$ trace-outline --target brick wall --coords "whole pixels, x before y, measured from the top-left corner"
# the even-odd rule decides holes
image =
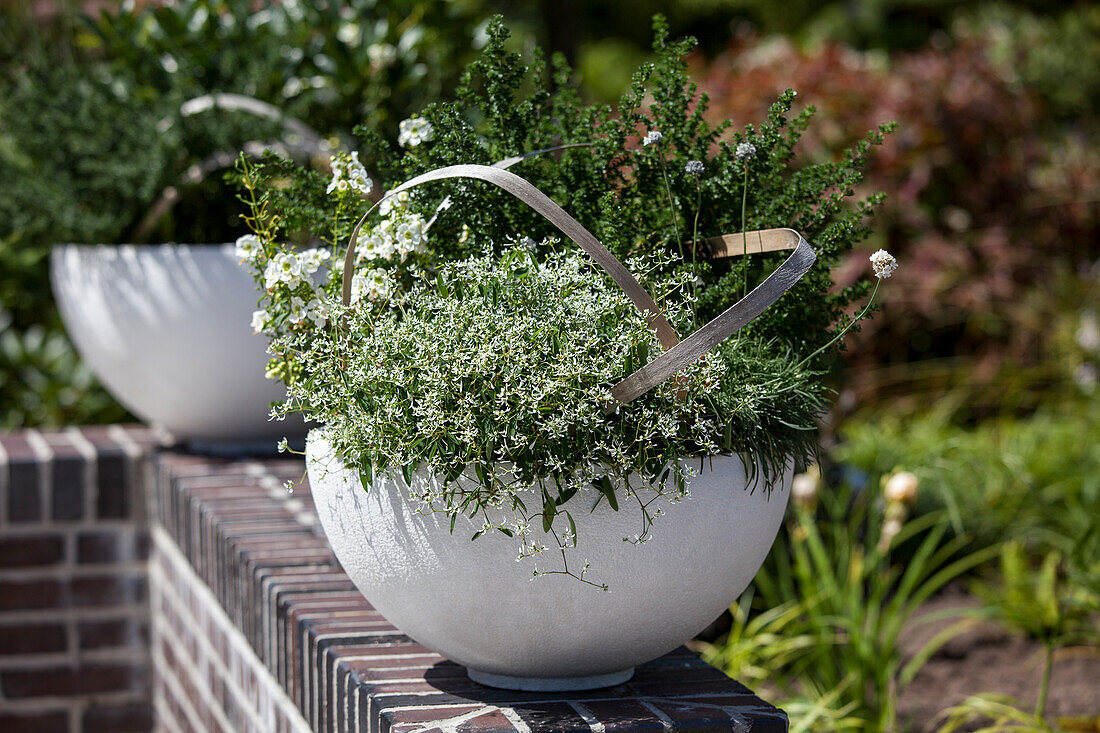
[[[787,729],[786,715],[683,649],[638,668],[632,681],[614,688],[576,693],[530,693],[490,689],[469,681],[463,668],[425,648],[392,626],[362,598],[338,565],[319,527],[307,484],[288,494],[281,483],[302,477],[300,461],[227,461],[167,452],[159,456],[152,575],[157,719],[172,719],[171,731],[316,731],[412,733],[434,731],[591,731],[733,730],[739,733],[778,733]]]
[[[112,426],[48,432],[27,431],[0,435],[0,732],[146,731],[151,728],[148,595],[146,565],[149,552],[148,522],[143,497],[149,455],[157,440],[143,428]]]

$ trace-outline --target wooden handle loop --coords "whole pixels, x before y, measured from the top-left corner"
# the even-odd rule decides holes
[[[356,247],[361,230],[372,213],[387,198],[429,182],[465,178],[489,182],[508,192],[541,214],[605,270],[649,320],[665,350],[662,354],[612,388],[612,395],[619,403],[627,403],[652,389],[678,372],[755,318],[793,286],[812,266],[817,256],[803,237],[792,229],[773,229],[708,239],[712,257],[727,257],[745,254],[794,249],[792,255],[749,294],[687,338],[681,341],[651,297],[630,272],[596,237],[535,186],[505,168],[529,156],[508,159],[492,166],[476,165],[457,165],[440,168],[415,177],[388,192],[364,214],[353,229],[345,256],[342,277],[342,303],[346,308],[351,302],[352,278],[356,257]]]

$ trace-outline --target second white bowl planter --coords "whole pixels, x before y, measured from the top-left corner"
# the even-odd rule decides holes
[[[302,420],[269,421],[269,404],[285,397],[285,387],[263,376],[268,358],[266,338],[251,332],[250,321],[256,299],[256,286],[249,271],[239,263],[232,245],[62,245],[54,248],[51,258],[51,285],[68,333],[83,358],[115,398],[139,418],[164,428],[177,439],[202,442],[272,443],[274,438],[304,434]]]
[[[789,498],[789,472],[769,494],[762,484],[748,491],[743,463],[735,456],[705,458],[697,476],[687,479],[690,498],[666,509],[646,543],[635,545],[622,540],[639,532],[637,513],[613,510],[604,501],[590,514],[585,507],[573,512],[579,540],[573,557],[591,561],[591,576],[610,585],[608,594],[567,576],[532,577],[532,560],[516,561],[517,541],[492,531],[472,542],[470,538],[481,526],[460,515],[452,534],[447,514],[419,514],[402,477],[376,476],[369,493],[363,489],[358,473],[345,468],[334,455],[322,430],[313,430],[307,442],[308,478],[323,528],[339,561],[361,592],[388,620],[420,643],[468,667],[470,678],[493,686],[530,690],[576,690],[620,684],[631,677],[634,667],[675,649],[713,622],[747,587],[773,544]],[[547,557],[539,566],[549,570],[559,558]],[[433,480],[420,470],[412,484]]]

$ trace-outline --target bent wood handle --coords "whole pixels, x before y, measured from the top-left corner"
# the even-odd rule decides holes
[[[647,317],[666,351],[612,388],[614,400],[625,404],[644,394],[678,372],[755,318],[793,286],[812,266],[817,256],[803,237],[792,229],[772,229],[707,239],[705,243],[712,248],[711,257],[729,257],[745,254],[795,249],[791,256],[750,293],[682,342],[650,296],[624,265],[616,258],[585,228],[546,195],[524,179],[503,169],[528,156],[504,160],[494,166],[459,165],[440,168],[413,178],[387,193],[359,219],[351,235],[345,256],[342,278],[342,304],[350,306],[352,274],[360,231],[371,214],[387,198],[428,182],[459,178],[471,178],[493,183],[530,206],[553,224],[603,268]]]
[[[613,387],[612,395],[619,403],[627,403],[649,391],[690,364],[754,319],[792,287],[810,268],[816,260],[816,255],[805,239],[796,231],[789,229],[771,229],[747,233],[750,243],[756,241],[756,249],[748,249],[749,253],[794,249],[792,255],[750,293],[678,344],[669,349]],[[736,247],[739,251],[715,250],[716,258],[743,255],[743,247]],[[741,244],[742,234],[713,238],[719,240],[732,239]]]

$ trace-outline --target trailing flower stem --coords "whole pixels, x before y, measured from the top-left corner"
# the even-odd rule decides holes
[[[876,283],[873,292],[864,308],[828,342],[803,359],[799,364],[797,368],[801,368],[817,355],[830,347],[839,340],[858,322],[864,318],[873,304],[881,282],[880,278]]]

